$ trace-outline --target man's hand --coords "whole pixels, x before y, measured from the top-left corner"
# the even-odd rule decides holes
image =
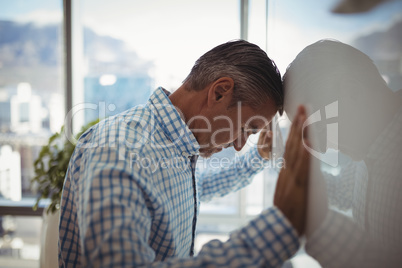
[[[278,128],[274,137],[272,129],[272,124],[277,124],[277,121],[275,117],[272,122],[271,122],[265,127],[261,130],[257,146],[260,156],[266,160],[272,160],[276,158],[281,157],[283,153],[283,141],[281,133]],[[273,140],[275,137],[275,141]]]
[[[272,141],[273,135],[271,129],[271,123],[265,127],[261,130],[260,135],[258,141],[258,146],[257,144],[258,151],[261,157],[267,160],[271,159],[272,151]]]
[[[284,166],[281,170],[278,179],[274,199],[274,205],[277,206],[292,224],[300,236],[304,235],[306,223],[306,214],[308,187],[310,164],[310,155],[304,145],[304,143],[308,145],[309,144],[306,138],[307,133],[305,132],[303,138],[303,124],[306,119],[306,112],[304,107],[300,106],[297,114],[291,128],[286,145],[286,149],[284,155]]]

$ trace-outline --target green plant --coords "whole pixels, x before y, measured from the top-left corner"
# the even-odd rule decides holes
[[[75,148],[75,145],[67,139],[64,134],[64,127],[63,125],[60,131],[49,138],[48,144],[42,147],[38,157],[34,162],[35,176],[31,181],[33,183],[37,183],[37,190],[39,194],[36,203],[33,208],[33,210],[37,210],[40,199],[50,198],[51,202],[47,209],[47,213],[54,213],[59,208],[63,186],[70,158]],[[99,122],[99,120],[95,120],[82,127],[81,131],[76,136],[76,140],[89,128]]]

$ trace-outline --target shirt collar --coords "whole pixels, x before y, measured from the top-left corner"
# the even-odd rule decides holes
[[[151,111],[156,121],[162,129],[167,138],[181,151],[183,156],[190,156],[198,154],[198,151],[200,147],[196,139],[193,134],[184,121],[175,107],[171,102],[169,98],[170,92],[161,87],[158,87],[151,96],[149,100],[151,107]]]

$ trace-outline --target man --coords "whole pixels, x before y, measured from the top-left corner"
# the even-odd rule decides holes
[[[188,258],[193,255],[196,221],[201,201],[237,190],[251,182],[251,177],[263,168],[262,157],[268,158],[270,146],[261,146],[252,150],[241,159],[244,167],[240,168],[236,163],[214,175],[208,173],[195,176],[194,167],[197,155],[207,157],[231,145],[238,151],[243,147],[249,135],[263,129],[283,104],[283,94],[280,75],[275,65],[259,47],[244,41],[232,41],[216,47],[202,56],[196,63],[181,87],[171,94],[160,87],[154,92],[145,106],[136,107],[114,117],[108,118],[83,134],[71,159],[63,191],[59,232],[59,265],[67,267],[157,267],[161,266],[184,267],[217,266],[240,267],[278,266],[295,253],[299,245],[298,237],[304,233],[305,207],[309,159],[301,141],[301,126],[306,117],[303,107],[299,111],[299,123],[294,125],[288,142],[293,148],[285,153],[286,168],[280,173],[274,207],[264,211],[246,226],[232,234],[227,242],[212,241],[206,244],[196,257]],[[260,137],[260,143],[270,141],[266,133]]]
[[[315,203],[322,206],[308,207],[315,213],[314,218],[319,220],[310,223],[320,227],[307,234],[307,252],[319,261],[323,267],[400,267],[402,262],[402,181],[401,177],[402,141],[402,102],[400,93],[391,91],[370,58],[359,50],[337,41],[322,40],[305,48],[289,66],[284,76],[285,100],[285,111],[291,119],[295,113],[294,106],[302,104],[310,107],[308,122],[316,121],[311,127],[310,132],[315,129],[319,144],[314,150],[325,152],[328,148],[337,149],[352,160],[343,163],[340,159],[338,168],[342,168],[338,176],[325,174],[329,204],[341,210],[352,210],[353,219],[332,209],[328,210],[325,196],[317,192],[309,193],[317,198]],[[314,115],[321,112],[321,120],[313,120]],[[335,123],[337,127],[331,128]]]

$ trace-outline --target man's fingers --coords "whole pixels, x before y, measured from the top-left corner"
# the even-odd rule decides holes
[[[296,181],[297,185],[301,186],[302,187],[307,187],[308,185],[309,176],[310,164],[310,154],[307,150],[303,144],[301,144],[301,145],[296,166],[296,173],[297,171]],[[306,142],[307,146],[308,142]]]
[[[290,132],[287,140],[285,149],[284,158],[286,162],[285,164],[289,166],[293,166],[294,158],[294,151],[296,144],[295,136],[297,135],[297,125],[298,117],[292,124]]]
[[[260,134],[261,136],[262,134],[261,138],[264,146],[270,147],[272,143],[272,135],[271,131],[265,131]]]
[[[305,146],[308,146],[307,131],[304,144],[302,136],[303,130],[303,125],[306,119],[305,109],[302,107],[298,110],[298,114],[291,128],[286,146],[285,157],[285,166],[281,171],[279,175],[274,198],[274,203],[284,214],[290,221],[300,235],[303,235],[305,231],[306,222],[306,210],[310,165],[310,155]]]
[[[299,149],[301,143],[302,145],[302,127],[305,120],[305,114],[301,112],[299,112],[296,119],[292,125],[291,132],[289,135],[287,145],[286,143],[286,148],[285,161],[287,161],[286,165],[290,167],[294,166],[294,165],[297,160],[298,153]]]
[[[278,201],[282,195],[283,194],[284,186],[283,188],[284,181],[282,177],[282,176],[279,175],[278,178],[274,195],[274,205],[276,206],[278,205]]]
[[[264,159],[271,159],[272,157],[272,134],[268,127],[268,125],[261,130],[259,138],[257,147],[260,154]]]
[[[302,142],[300,145],[297,160],[297,164],[296,170],[300,170],[299,174],[301,175],[305,173],[308,178],[309,173],[310,163],[310,154],[307,149],[310,145],[308,138],[308,127],[303,128],[302,126],[302,136],[303,134]],[[299,181],[298,184],[302,184],[303,186],[306,182],[307,184],[306,179],[302,179],[306,181]],[[303,125],[304,123],[306,121],[303,121]]]
[[[291,147],[290,142],[291,144],[291,139],[294,135],[295,129],[295,123],[298,119],[298,115],[296,115],[295,119],[291,126],[290,131],[288,135],[288,138],[285,147],[284,158],[286,159],[288,158],[290,153],[290,149],[289,148]]]
[[[302,125],[302,133],[303,137],[302,135],[304,141],[307,140],[308,140],[309,136],[309,131],[307,126],[304,127],[304,129]],[[304,126],[305,121],[306,123],[307,118],[306,118],[303,123]]]

